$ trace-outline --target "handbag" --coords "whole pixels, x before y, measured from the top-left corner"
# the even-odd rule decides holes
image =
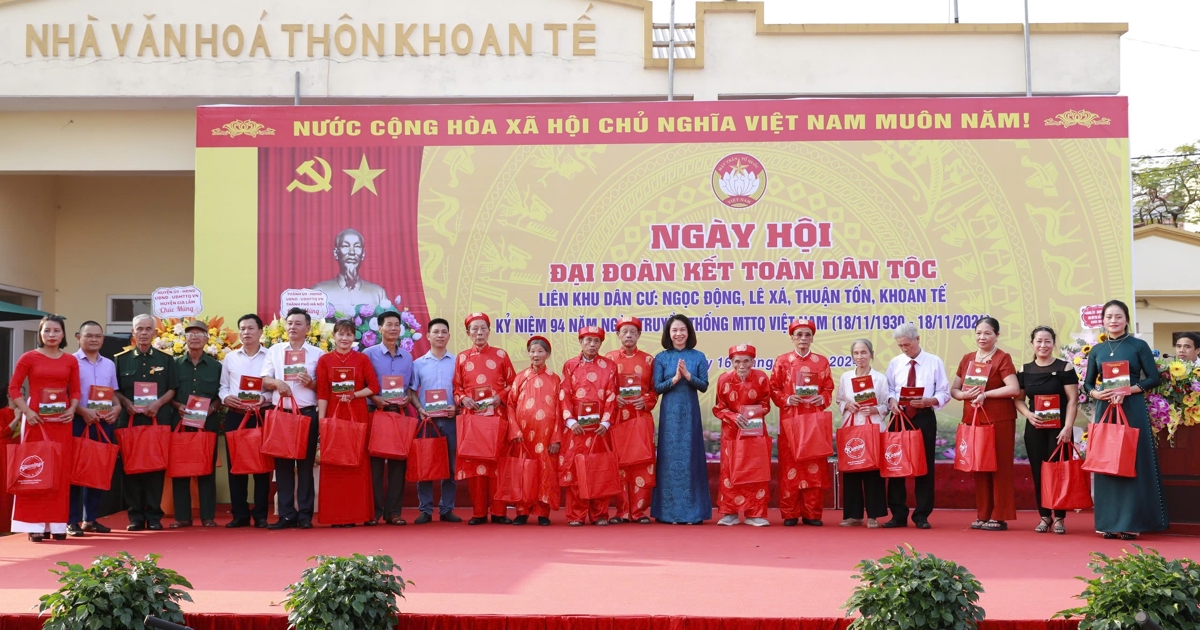
[[[70,479],[71,485],[103,490],[110,490],[114,470],[120,448],[112,443],[106,432],[94,425],[85,429],[84,435],[73,439],[73,455]],[[97,439],[90,439],[87,434],[87,429],[95,429]]]
[[[460,414],[456,419],[457,439],[457,456],[461,458],[491,462],[497,460],[500,449],[500,443],[503,436],[501,421],[502,417],[497,415],[485,416],[472,413]]]
[[[301,460],[306,459],[311,418],[300,413],[285,410],[283,403],[290,400],[292,410],[299,409],[293,397],[281,398],[280,405],[270,410],[265,414],[264,433],[261,450],[263,454],[280,459]]]
[[[652,417],[648,414],[637,414],[625,421],[613,424],[610,430],[619,465],[626,467],[654,462],[656,456],[654,445],[654,426]]]
[[[595,452],[596,445],[604,440],[598,438],[593,440],[586,453],[576,453],[574,463],[577,480],[577,490],[580,498],[587,500],[604,498],[619,495],[621,491],[619,475],[619,466],[616,455],[610,447],[601,452]]]
[[[339,402],[330,414],[319,420],[321,464],[325,465],[355,467],[362,465],[365,449],[367,425],[348,418],[340,418],[338,412],[344,408]]]
[[[1121,405],[1109,404],[1100,420],[1089,424],[1088,433],[1088,448],[1082,469],[1089,472],[1122,477],[1136,477],[1136,468],[1137,446],[1140,430],[1130,425]]]
[[[795,461],[822,458],[826,458],[834,453],[833,445],[832,414],[829,410],[792,415],[781,414],[781,433],[785,444]]]
[[[185,478],[205,476],[213,473],[216,441],[216,434],[205,430],[187,431],[181,421],[170,435],[168,458],[167,476],[173,478]]]
[[[954,469],[963,472],[993,472],[997,470],[995,428],[982,407],[973,407],[970,421],[962,423],[956,429],[956,451]],[[980,422],[980,415],[986,420],[986,424]]]
[[[272,457],[263,453],[262,448],[264,437],[263,423],[261,413],[255,408],[246,413],[235,431],[226,431],[225,438],[229,450],[230,468],[230,474],[241,475],[267,474],[274,471],[274,462]],[[252,428],[245,428],[252,414],[256,421],[256,426]]]
[[[387,459],[402,460],[407,458],[416,430],[418,422],[417,418],[399,413],[384,411],[376,411],[371,415],[370,432],[367,449],[371,456]]]
[[[41,431],[42,439],[38,441],[28,441],[29,430],[22,432],[22,443],[7,445],[7,492],[15,496],[27,496],[53,492],[59,489],[61,481],[62,444],[48,439],[44,429],[39,425],[34,425]]]
[[[900,478],[924,476],[928,471],[923,435],[905,414],[893,414],[889,426],[889,431],[879,434],[880,464],[880,475],[884,478]]]
[[[140,474],[167,470],[171,438],[171,428],[165,425],[159,425],[156,417],[150,417],[152,422],[148,425],[133,426],[132,422],[136,415],[129,418],[130,426],[116,430],[115,433],[122,457],[124,474]]]
[[[448,479],[450,474],[447,438],[439,431],[435,423],[428,418],[424,418],[419,423],[408,454],[406,470],[406,480],[411,482],[424,481],[435,481]],[[433,432],[431,437],[424,437],[429,429]]]
[[[1055,510],[1068,510],[1087,509],[1093,507],[1089,474],[1083,468],[1084,461],[1079,458],[1079,454],[1073,443],[1067,442],[1059,444],[1048,460],[1041,464],[1041,505],[1045,508]]]
[[[837,431],[838,459],[838,470],[842,472],[860,472],[880,469],[880,458],[881,434],[877,425],[869,421],[862,425],[845,424]]]
[[[538,493],[538,461],[531,456],[524,441],[518,444],[514,444],[509,450],[508,456],[500,458],[498,468],[497,490],[495,496],[496,500],[519,505],[527,505],[536,502]],[[512,450],[517,450],[517,456],[512,455]]]
[[[739,485],[770,482],[771,441],[768,435],[761,436],[735,437],[731,440],[729,468],[730,484]]]

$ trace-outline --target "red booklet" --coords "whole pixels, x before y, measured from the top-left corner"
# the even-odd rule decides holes
[[[875,392],[873,379],[871,375],[857,377],[852,377],[851,381],[854,402],[860,406],[876,406],[879,404]]]
[[[1102,391],[1115,391],[1123,395],[1129,395],[1131,386],[1130,371],[1128,361],[1102,362]]]
[[[211,401],[207,398],[190,395],[187,401],[182,417],[181,423],[185,426],[196,428],[203,428],[209,412]]]
[[[900,392],[900,404],[908,404],[913,401],[924,397],[924,387],[901,387]]]
[[[964,376],[964,387],[985,387],[992,367],[990,363],[972,362]]]
[[[381,389],[380,396],[385,402],[399,404],[403,402],[406,396],[404,377],[401,375],[385,375],[380,380]]]
[[[134,388],[133,405],[137,411],[144,411],[146,407],[156,401],[158,397],[158,388],[157,383],[151,382],[134,382]]]
[[[108,413],[113,409],[114,403],[114,392],[113,388],[103,386],[93,385],[89,388],[87,404],[87,409],[103,413]]]
[[[584,427],[599,425],[601,421],[600,410],[600,406],[598,402],[590,401],[582,401],[577,403],[576,410],[576,420],[578,424]]]
[[[639,375],[635,374],[622,374],[620,377],[619,396],[623,398],[636,398],[642,396],[642,389]]]
[[[764,435],[765,431],[764,417],[766,408],[762,405],[746,405],[739,408],[739,414],[746,420],[747,428],[739,428],[739,437],[756,437]]]
[[[305,360],[306,362],[306,352],[303,350],[286,350],[284,354],[284,366],[283,370],[284,376],[284,380],[291,382],[298,381],[300,374],[306,373]]]
[[[493,393],[490,387],[485,386],[475,388],[473,399],[475,400],[477,408],[476,413],[480,415],[490,416],[495,414],[495,401],[493,397]]]
[[[331,391],[335,394],[347,394],[355,392],[355,369],[352,367],[336,367],[331,370],[332,374]]]
[[[69,401],[66,389],[43,389],[41,393],[41,397],[38,408],[38,415],[44,417],[53,417],[60,416],[66,413]]]
[[[809,371],[802,369],[796,371],[793,376],[794,388],[794,395],[804,398],[817,395],[819,392],[817,376]]]
[[[239,386],[237,397],[240,401],[247,403],[256,404],[262,402],[263,379],[260,377],[244,375],[240,377]]]
[[[1034,413],[1039,422],[1038,428],[1061,428],[1062,422],[1059,395],[1034,395]]]
[[[446,390],[442,389],[430,389],[425,391],[424,410],[429,413],[444,411],[450,409],[451,405],[448,400]]]

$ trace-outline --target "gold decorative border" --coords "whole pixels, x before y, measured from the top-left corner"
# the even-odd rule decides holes
[[[226,136],[233,138],[241,135],[245,135],[254,138],[260,136],[275,135],[275,130],[250,119],[240,120],[236,119],[217,128],[214,128],[211,132],[213,136]]]
[[[1045,119],[1044,126],[1060,126],[1064,128],[1069,128],[1076,125],[1088,128],[1095,126],[1106,126],[1111,124],[1111,120],[1107,118],[1085,109],[1075,110],[1072,109],[1058,114],[1054,117]]]

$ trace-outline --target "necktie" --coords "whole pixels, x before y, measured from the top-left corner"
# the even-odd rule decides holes
[[[910,360],[910,367],[907,379],[906,387],[917,387],[917,364],[915,360]],[[906,405],[904,410],[907,417],[912,419],[915,415],[916,409],[910,406]]]

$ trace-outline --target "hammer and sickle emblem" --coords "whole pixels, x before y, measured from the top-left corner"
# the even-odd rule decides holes
[[[329,163],[319,157],[314,157],[313,159],[307,160],[295,169],[299,176],[307,176],[314,183],[308,184],[303,183],[298,179],[294,179],[288,186],[286,190],[290,192],[298,188],[304,192],[311,193],[331,190],[330,180],[332,175]],[[321,172],[314,168],[314,160],[321,164]]]

